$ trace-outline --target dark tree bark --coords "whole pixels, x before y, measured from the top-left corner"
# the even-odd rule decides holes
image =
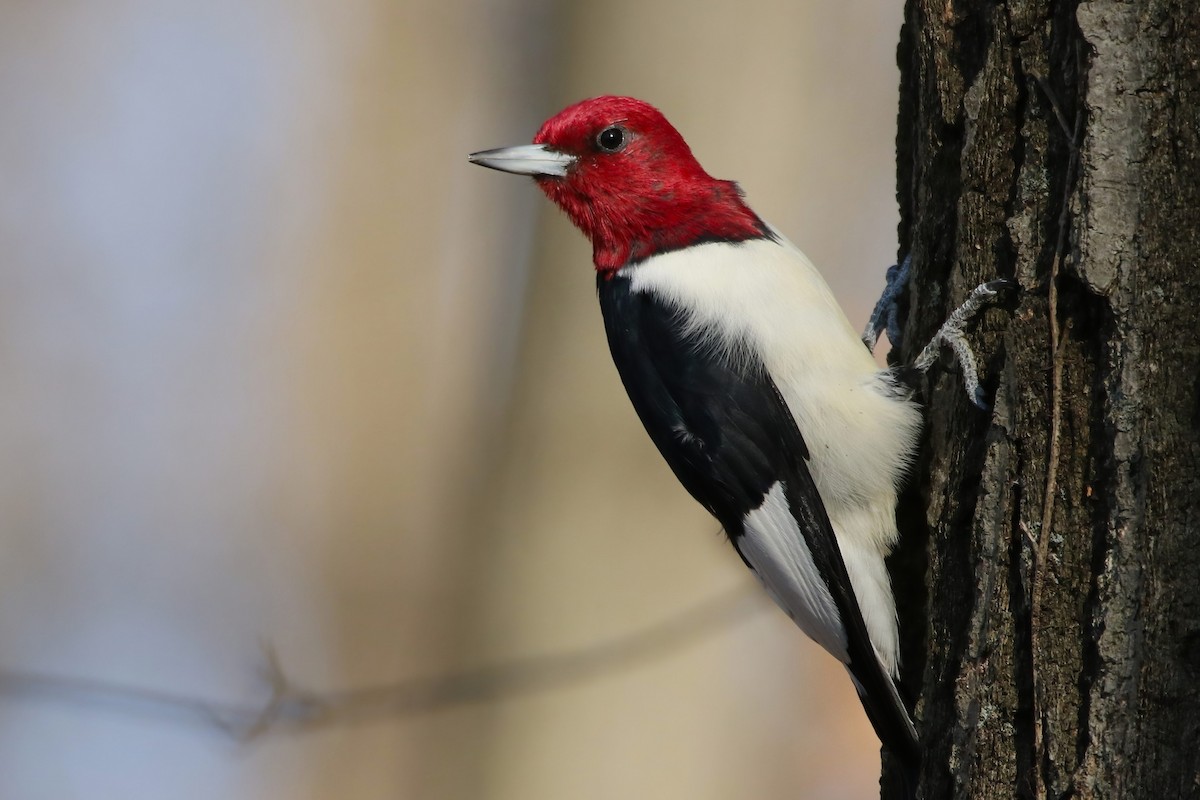
[[[926,759],[921,778],[923,797],[1200,798],[1200,207],[1200,3],[1188,2],[909,0],[899,53],[903,81],[897,150],[902,250],[912,254],[914,271],[901,358],[909,361],[946,315],[978,283],[999,276],[1013,278],[1020,289],[982,318],[973,338],[994,407],[983,413],[968,406],[956,369],[940,370],[929,379],[927,441],[900,511],[906,544],[894,561],[905,633],[905,685],[916,695]]]

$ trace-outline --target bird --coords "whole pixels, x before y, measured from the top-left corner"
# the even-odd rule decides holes
[[[897,614],[885,558],[898,541],[895,502],[918,448],[923,412],[900,370],[879,367],[811,260],[750,208],[737,183],[712,177],[701,166],[683,137],[657,108],[636,98],[606,95],[577,102],[546,120],[529,144],[471,153],[470,163],[531,178],[591,242],[599,303],[611,356],[638,418],[679,482],[720,523],[738,555],[775,602],[804,633],[845,666],[881,744],[912,771],[920,764],[918,733],[899,689],[900,652]]]

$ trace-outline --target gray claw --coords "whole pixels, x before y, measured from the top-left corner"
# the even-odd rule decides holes
[[[956,309],[939,329],[914,362],[914,367],[924,372],[936,361],[942,345],[949,346],[962,370],[964,387],[969,400],[982,411],[990,408],[985,400],[985,394],[978,380],[977,362],[964,333],[965,326],[991,298],[1013,284],[1005,279],[998,279],[978,286],[963,304]]]
[[[885,288],[874,308],[861,338],[869,351],[873,352],[881,334],[886,330],[893,348],[899,349],[902,335],[898,308],[900,296],[906,291],[911,267],[911,256],[906,256],[901,262],[888,268],[885,281]]]

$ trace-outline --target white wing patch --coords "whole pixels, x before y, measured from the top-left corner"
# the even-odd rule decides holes
[[[744,519],[744,532],[738,543],[741,553],[752,566],[767,592],[806,634],[843,663],[848,663],[847,637],[834,601],[817,569],[806,541],[788,507],[783,482],[775,482],[760,506],[747,514]]]

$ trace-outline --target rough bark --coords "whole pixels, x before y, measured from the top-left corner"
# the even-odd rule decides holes
[[[900,511],[907,544],[895,561],[906,649],[905,683],[916,697],[926,755],[920,783],[924,798],[1072,797],[1119,798],[1200,798],[1200,313],[1200,7],[1194,2],[985,2],[909,0],[899,53],[903,85],[897,150],[902,250],[913,254],[914,273],[901,358],[911,359],[948,312],[978,283],[999,276],[1013,278],[1020,289],[983,317],[973,338],[994,406],[986,413],[969,407],[955,369],[938,370],[929,380],[927,442]]]

